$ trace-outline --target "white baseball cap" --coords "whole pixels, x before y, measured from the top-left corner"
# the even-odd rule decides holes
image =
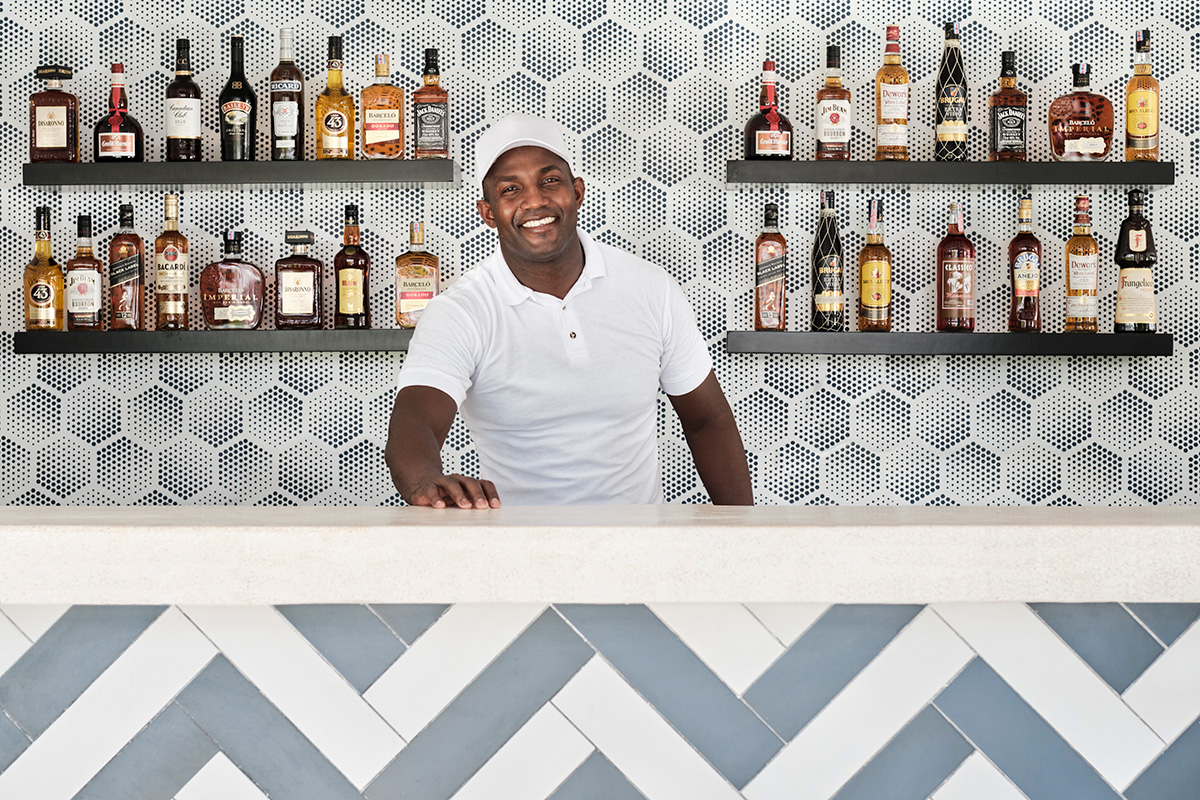
[[[556,154],[569,164],[571,159],[566,143],[558,127],[551,121],[538,117],[517,114],[504,117],[493,124],[481,135],[475,146],[476,162],[476,178],[482,183],[489,170],[502,155],[510,150],[525,146],[537,146]]]

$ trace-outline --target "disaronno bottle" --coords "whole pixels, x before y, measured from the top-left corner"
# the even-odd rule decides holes
[[[1075,216],[1072,236],[1068,241],[1065,249],[1066,271],[1066,316],[1064,326],[1064,332],[1084,332],[1093,333],[1097,332],[1098,294],[1098,246],[1091,233],[1090,198],[1084,194],[1075,197]]]
[[[277,261],[275,265],[276,287],[275,321],[277,329],[315,329],[323,327],[322,301],[322,283],[324,268],[322,263],[308,254],[308,248],[315,242],[311,231],[286,231],[285,242],[292,247],[292,254]]]
[[[1119,333],[1156,333],[1157,319],[1152,267],[1156,262],[1156,250],[1150,225],[1144,214],[1147,194],[1139,188],[1128,193],[1129,214],[1122,224],[1116,247],[1115,262],[1120,266],[1114,332]]]
[[[240,231],[228,230],[224,236],[224,258],[205,267],[200,276],[201,301],[207,327],[214,330],[231,329],[257,329],[262,321],[263,292],[264,282],[262,272],[254,265],[242,260],[242,235]]]

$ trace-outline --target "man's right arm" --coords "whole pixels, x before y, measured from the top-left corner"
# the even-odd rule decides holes
[[[499,508],[500,502],[494,483],[457,474],[444,475],[440,454],[457,409],[453,398],[441,390],[425,386],[406,386],[398,392],[391,415],[385,457],[394,485],[405,501],[414,506],[474,508]]]

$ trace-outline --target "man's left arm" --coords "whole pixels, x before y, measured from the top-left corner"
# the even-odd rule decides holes
[[[743,445],[732,411],[714,373],[710,370],[706,378],[693,390],[681,395],[668,395],[679,418],[699,475],[714,505],[754,505],[753,492]]]

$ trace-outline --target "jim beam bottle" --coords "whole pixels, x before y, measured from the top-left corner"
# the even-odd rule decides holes
[[[939,70],[935,95],[936,107],[935,111],[936,133],[934,156],[935,161],[958,162],[967,161],[968,124],[969,112],[967,81],[960,40],[959,23],[949,21],[945,26],[945,46]]]
[[[763,64],[763,68],[758,112],[749,119],[744,128],[744,153],[746,159],[768,159],[791,160],[793,156],[793,125],[779,110],[777,95],[777,82],[774,60],[765,60]]]
[[[65,300],[66,326],[67,331],[99,331],[103,329],[102,306],[103,274],[103,263],[93,254],[92,219],[90,215],[78,215],[77,220],[77,242],[76,255],[65,264],[66,296]]]
[[[1019,231],[1010,242],[1008,251],[1012,294],[1008,327],[1009,332],[1041,332],[1040,307],[1040,258],[1041,254],[1040,243],[1032,231],[1032,198],[1022,198],[1019,203],[1018,215]]]
[[[51,254],[50,210],[48,206],[39,206],[36,211],[35,250],[32,260],[26,265],[24,273],[25,327],[27,331],[62,331],[64,327],[64,278],[62,270]]]
[[[887,332],[892,330],[892,254],[884,244],[882,228],[882,200],[870,199],[868,208],[869,220],[865,244],[858,255],[859,277],[859,291],[858,330],[870,332]]]
[[[110,321],[109,330],[140,330],[147,324],[145,289],[145,250],[143,241],[134,230],[133,205],[123,203],[119,208],[119,229],[109,242]]]
[[[279,62],[272,71],[269,80],[271,123],[271,161],[304,161],[304,75],[295,63],[294,28],[286,27],[279,30],[280,52]]]
[[[786,240],[779,230],[779,208],[777,204],[767,203],[764,210],[763,228],[755,243],[754,257],[755,261],[754,328],[759,331],[786,331],[786,291],[787,249]]]
[[[1065,245],[1066,289],[1066,310],[1064,332],[1096,333],[1098,329],[1098,246],[1092,235],[1090,213],[1090,196],[1078,195],[1075,199],[1073,234]]]
[[[940,332],[973,332],[975,325],[975,287],[976,251],[974,245],[965,235],[965,225],[962,211],[958,203],[951,203],[946,235],[939,244],[937,250],[937,294],[936,329]]]
[[[1153,273],[1152,269],[1158,258],[1150,225],[1144,214],[1147,194],[1138,188],[1128,193],[1129,214],[1122,224],[1116,246],[1115,261],[1119,269],[1114,333],[1157,333],[1157,318]]]
[[[189,321],[188,310],[189,269],[188,240],[179,230],[179,195],[167,194],[164,198],[164,231],[155,239],[155,294],[157,301],[156,330],[187,330]]]
[[[827,68],[824,86],[819,89],[817,95],[815,132],[816,136],[816,160],[850,160],[850,143],[853,120],[850,90],[842,86],[840,46],[830,45],[827,49]]]
[[[821,211],[812,251],[812,303],[811,330],[823,332],[840,332],[846,329],[846,320],[844,290],[844,263],[843,250],[837,225],[833,191],[823,191],[821,195]]]

